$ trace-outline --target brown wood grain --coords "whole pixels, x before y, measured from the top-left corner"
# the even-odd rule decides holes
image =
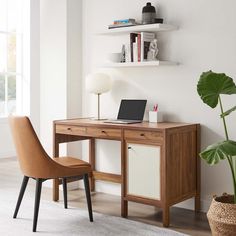
[[[127,192],[127,174],[126,167],[127,163],[126,159],[127,155],[127,148],[126,143],[124,139],[124,133],[123,131],[122,136],[123,138],[121,144],[121,174],[122,178],[121,189],[121,216],[123,217],[127,217],[128,215],[128,203],[127,199],[125,199]]]
[[[197,142],[196,149],[196,164],[197,168],[196,173],[197,177],[196,178],[196,188],[195,205],[195,212],[200,212],[201,208],[201,200],[200,202],[201,194],[201,160],[199,154],[201,150],[201,128],[199,124],[197,124],[197,129],[196,138]]]
[[[99,180],[111,182],[116,183],[121,183],[121,175],[114,174],[101,172],[97,171],[94,171],[93,173],[93,177],[95,180]]]
[[[69,125],[57,125],[56,128],[56,133],[61,134],[77,135],[85,135],[86,133],[86,127],[75,126]]]
[[[125,130],[124,133],[124,138],[126,139],[139,140],[143,140],[155,142],[162,142],[163,140],[163,136],[162,132],[143,131],[139,130]]]
[[[56,129],[56,125],[54,121],[53,126],[53,135],[54,133],[53,138],[53,157],[58,157],[59,155],[59,137],[57,136]],[[53,201],[58,201],[59,199],[59,181],[58,179],[54,179],[53,182]]]
[[[95,140],[96,139],[93,138],[89,139],[89,162],[91,165],[92,171],[95,171],[96,167],[95,151]],[[95,180],[92,174],[90,177],[90,188],[92,192],[95,191]]]
[[[114,139],[119,139],[117,140],[121,139],[121,131],[118,127],[118,129],[105,128],[101,128],[87,127],[87,135],[93,137],[99,138]]]
[[[54,156],[59,156],[59,143],[76,141],[79,140],[89,139],[89,161],[93,170],[91,177],[91,190],[95,191],[95,180],[112,181],[110,182],[121,183],[121,213],[122,217],[127,217],[128,213],[128,201],[133,201],[163,208],[163,225],[167,227],[169,224],[170,214],[169,209],[172,205],[195,196],[195,209],[197,212],[200,208],[200,160],[198,156],[200,149],[200,125],[196,124],[178,123],[174,122],[152,123],[145,122],[136,124],[109,124],[102,121],[97,121],[86,119],[71,119],[69,120],[54,121],[54,133],[53,150]],[[152,145],[161,147],[161,161],[160,165],[161,185],[161,199],[157,200],[144,197],[129,195],[127,193],[127,142],[139,144]],[[100,139],[121,140],[121,175],[101,172],[95,170],[95,139]],[[53,197],[54,201],[59,199],[58,185],[59,186],[58,180],[55,180],[53,187]]]
[[[144,197],[139,196],[129,195],[128,194],[125,196],[125,200],[130,201],[131,201],[144,204],[150,205],[158,207],[162,207],[163,206],[161,202],[161,201],[153,199],[149,199]]]

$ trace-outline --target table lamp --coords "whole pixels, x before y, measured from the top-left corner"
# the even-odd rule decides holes
[[[86,78],[86,90],[91,93],[96,94],[98,98],[98,112],[96,120],[102,120],[100,117],[100,96],[101,94],[109,91],[110,90],[111,90],[112,85],[112,81],[109,75],[108,75],[104,73],[91,73],[93,74],[89,74]]]

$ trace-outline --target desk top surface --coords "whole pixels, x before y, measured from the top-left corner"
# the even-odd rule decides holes
[[[117,128],[136,129],[155,129],[159,130],[175,128],[182,127],[191,126],[195,126],[198,124],[193,124],[177,122],[166,122],[152,123],[145,121],[141,123],[129,124],[122,124],[108,123],[104,123],[105,120],[100,120],[100,121],[87,118],[79,118],[75,119],[71,119],[59,120],[54,121],[54,124],[59,125],[66,125],[79,126],[96,127]]]

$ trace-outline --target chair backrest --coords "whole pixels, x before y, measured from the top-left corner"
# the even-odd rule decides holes
[[[22,116],[10,116],[9,121],[16,149],[17,155],[20,165],[22,171],[24,175],[30,177],[39,178],[44,177],[46,173],[50,171],[50,167],[53,168],[53,161],[47,154],[43,148],[36,134],[28,117]]]

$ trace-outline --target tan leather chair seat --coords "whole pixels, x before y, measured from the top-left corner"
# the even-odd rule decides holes
[[[75,158],[71,157],[62,157],[58,158],[53,158],[54,161],[61,165],[69,167],[74,167],[89,166],[90,168],[90,164],[80,159]]]

